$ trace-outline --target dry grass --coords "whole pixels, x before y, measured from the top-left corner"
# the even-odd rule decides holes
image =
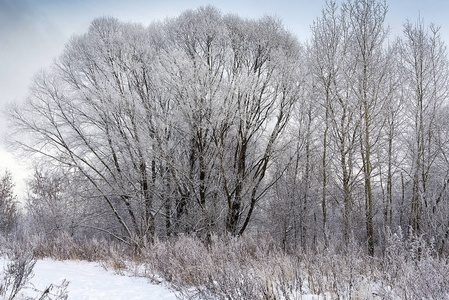
[[[54,239],[46,240],[39,237],[31,237],[25,240],[8,242],[9,249],[29,249],[35,258],[50,257],[61,260],[76,259],[101,262],[105,267],[119,273],[132,273],[150,278],[154,282],[158,282],[161,277],[179,292],[179,297],[187,299],[301,299],[304,294],[325,295],[333,299],[449,299],[449,263],[447,259],[439,257],[430,245],[418,237],[407,238],[389,234],[384,256],[374,258],[367,256],[360,245],[353,243],[344,247],[336,244],[326,248],[319,245],[313,249],[299,249],[287,252],[283,250],[271,239],[258,239],[248,236],[238,238],[226,237],[213,237],[210,243],[206,244],[196,238],[183,236],[166,241],[158,241],[136,254],[133,249],[111,241],[94,239],[88,240],[77,240],[65,235]]]

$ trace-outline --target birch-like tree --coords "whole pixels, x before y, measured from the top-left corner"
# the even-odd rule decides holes
[[[358,1],[348,1],[343,4],[343,13],[347,18],[350,39],[349,54],[352,59],[351,63],[354,67],[353,72],[349,73],[346,79],[350,85],[351,91],[357,103],[360,121],[360,132],[359,132],[362,170],[363,174],[365,202],[365,222],[369,254],[374,256],[374,226],[373,222],[374,214],[373,208],[375,200],[375,170],[376,162],[374,156],[383,132],[385,108],[392,92],[390,83],[389,70],[393,56],[386,52],[385,44],[389,29],[385,26],[387,10],[386,2],[380,2],[373,0],[360,0]]]
[[[408,224],[413,231],[419,234],[425,228],[427,232],[435,216],[436,208],[440,206],[446,185],[439,180],[447,181],[447,164],[444,163],[446,154],[440,146],[441,133],[447,129],[443,120],[447,106],[446,102],[448,97],[448,63],[446,47],[440,36],[439,28],[433,25],[426,27],[421,19],[415,23],[407,22],[404,26],[404,37],[401,46],[401,51],[407,89],[404,91],[408,109],[408,143],[407,160],[409,164],[409,179],[411,183],[411,198],[409,211]]]

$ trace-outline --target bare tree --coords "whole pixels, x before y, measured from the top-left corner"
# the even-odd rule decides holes
[[[435,188],[444,190],[446,185],[432,188],[434,180],[441,175],[436,172],[441,166],[436,165],[440,157],[446,157],[439,145],[438,136],[442,129],[441,116],[445,107],[445,101],[448,96],[448,73],[447,68],[448,64],[446,47],[440,36],[439,28],[433,25],[426,27],[421,19],[414,24],[408,21],[404,26],[404,39],[401,45],[405,79],[408,87],[404,92],[408,100],[409,126],[410,135],[408,137],[409,144],[407,158],[410,170],[409,174],[412,185],[409,220],[408,224],[413,231],[419,234],[432,216],[432,212],[429,216],[429,208],[438,206],[442,198],[435,196]],[[443,178],[447,178],[447,173],[442,172]]]
[[[142,56],[135,55],[137,44],[135,39],[146,34],[144,29],[138,26],[120,23],[113,19],[98,19],[93,21],[88,33],[83,36],[74,38],[67,46],[65,51],[52,70],[37,76],[28,101],[23,108],[12,112],[17,129],[32,134],[32,140],[20,143],[23,149],[35,153],[56,163],[63,168],[81,173],[89,181],[92,194],[97,196],[111,209],[122,229],[123,233],[113,235],[122,240],[126,237],[133,243],[140,244],[152,239],[154,232],[153,223],[152,196],[149,192],[150,178],[148,174],[151,149],[147,147],[148,126],[143,121],[145,117],[131,80],[135,72],[144,72],[140,60]]]
[[[5,171],[5,172],[0,179],[0,233],[4,234],[8,234],[12,232],[17,224],[18,219],[17,202],[17,198],[14,192],[14,184],[12,180],[12,176],[9,171]]]
[[[385,25],[385,21],[387,10],[386,2],[378,2],[374,0],[362,0],[358,1],[348,1],[343,4],[343,12],[348,18],[348,25],[351,37],[350,54],[353,58],[352,64],[355,68],[355,73],[351,73],[347,79],[351,86],[351,90],[358,103],[360,121],[360,143],[362,167],[365,193],[365,220],[368,243],[368,248],[370,255],[374,255],[374,236],[373,213],[374,197],[373,193],[375,164],[373,155],[383,132],[384,120],[384,108],[391,93],[388,75],[392,56],[384,51],[384,46],[388,33],[388,29]]]
[[[298,72],[299,44],[282,26],[280,22],[269,17],[256,21],[248,21],[232,16],[224,16],[210,6],[196,11],[188,11],[177,18],[145,28],[137,25],[123,23],[111,18],[95,19],[86,34],[72,39],[52,69],[37,76],[28,102],[21,108],[11,112],[17,130],[31,134],[31,138],[18,141],[22,148],[49,160],[66,170],[66,174],[73,172],[80,174],[90,183],[89,190],[110,209],[121,228],[118,232],[111,232],[116,238],[140,246],[151,242],[156,232],[157,217],[164,214],[167,231],[172,230],[171,224],[184,224],[181,232],[208,232],[219,222],[222,209],[226,206],[226,230],[234,234],[242,234],[247,227],[257,203],[271,185],[266,176],[299,91],[301,79]]]
[[[43,170],[38,168],[34,171],[33,178],[28,181],[28,193],[25,199],[26,211],[25,225],[29,234],[37,234],[45,238],[57,237],[63,234],[78,238],[89,235],[95,234],[91,228],[95,228],[99,227],[108,228],[107,224],[111,222],[110,214],[96,204],[96,199],[90,195],[85,193],[86,187],[84,178],[76,174],[66,174],[61,171],[56,171],[47,169]]]
[[[322,110],[321,116],[324,121],[323,148],[322,162],[323,174],[327,178],[323,180],[322,195],[323,218],[328,219],[326,194],[329,188],[328,177],[332,180],[332,187],[336,192],[332,193],[333,199],[341,211],[343,227],[343,234],[345,241],[349,241],[353,230],[353,212],[356,201],[353,194],[357,183],[358,173],[356,166],[356,150],[359,143],[358,137],[360,130],[361,122],[357,114],[357,102],[353,95],[353,88],[352,81],[357,73],[357,65],[355,65],[352,45],[354,34],[350,27],[347,10],[342,9],[338,11],[335,3],[330,2],[323,12],[323,16],[317,20],[312,30],[314,34],[310,51],[313,59],[312,71],[316,92],[319,97]],[[332,155],[328,156],[329,151]]]
[[[223,131],[217,139],[220,145],[220,167],[223,175],[223,187],[228,205],[228,211],[226,219],[226,230],[234,234],[242,234],[248,225],[256,205],[277,178],[266,179],[271,161],[275,159],[279,143],[282,139],[282,133],[290,118],[293,106],[298,99],[302,84],[302,75],[298,66],[300,62],[300,49],[295,39],[283,29],[279,21],[269,18],[262,19],[256,24],[238,22],[235,18],[230,18],[227,25],[234,30],[231,40],[233,60],[227,71],[230,82],[234,87],[228,98],[226,105],[227,109],[235,112],[234,122]]]
[[[321,168],[322,176],[321,205],[323,225],[323,234],[326,244],[328,244],[327,232],[328,208],[328,190],[330,155],[328,153],[329,149],[331,124],[331,103],[335,98],[334,90],[339,74],[338,60],[341,54],[342,34],[342,29],[336,3],[334,2],[326,2],[326,5],[322,12],[321,17],[316,20],[311,28],[312,32],[312,37],[311,44],[309,48],[311,74],[314,85],[315,93],[319,99],[322,113],[321,115],[323,126],[322,133],[322,151]]]

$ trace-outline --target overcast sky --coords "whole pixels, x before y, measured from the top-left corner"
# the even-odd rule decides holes
[[[178,1],[162,0],[43,0],[0,0],[0,111],[9,103],[22,101],[27,96],[27,90],[35,73],[41,69],[47,68],[62,51],[65,44],[71,36],[86,32],[90,22],[96,17],[112,16],[124,21],[130,21],[148,24],[153,21],[179,15],[182,11],[210,4],[225,13],[232,12],[244,17],[256,18],[268,14],[282,19],[286,28],[298,36],[301,41],[310,37],[310,24],[319,16],[326,0],[297,0],[293,1],[279,0],[274,1],[262,0],[238,0],[207,1],[197,0]],[[388,0],[389,11],[387,21],[391,25],[394,36],[401,33],[401,26],[406,19],[415,20],[421,15],[426,24],[433,22],[442,27],[442,33],[447,43],[449,39],[449,0]],[[29,166],[17,166],[17,159],[7,152],[5,143],[1,138],[0,147],[0,175],[6,167],[12,172],[18,184],[19,188],[23,188],[23,179]],[[4,117],[0,114],[0,136],[4,136],[8,130]]]

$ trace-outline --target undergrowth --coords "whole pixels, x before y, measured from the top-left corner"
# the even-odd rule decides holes
[[[23,249],[20,252],[31,270],[36,258],[50,257],[59,260],[83,260],[100,262],[104,266],[119,273],[148,277],[154,284],[165,280],[181,299],[301,299],[305,295],[319,295],[326,299],[449,299],[449,263],[446,257],[440,257],[431,244],[425,242],[423,238],[418,236],[407,237],[389,233],[383,253],[376,257],[368,256],[361,245],[352,242],[344,246],[333,242],[327,247],[318,244],[313,248],[285,251],[273,240],[269,238],[263,239],[245,236],[239,238],[214,236],[207,244],[194,237],[182,236],[165,241],[156,240],[153,244],[138,252],[119,243],[101,239],[76,240],[66,234],[52,239],[46,239],[36,236],[2,243],[2,255]],[[23,273],[26,282],[29,269],[25,269]]]

